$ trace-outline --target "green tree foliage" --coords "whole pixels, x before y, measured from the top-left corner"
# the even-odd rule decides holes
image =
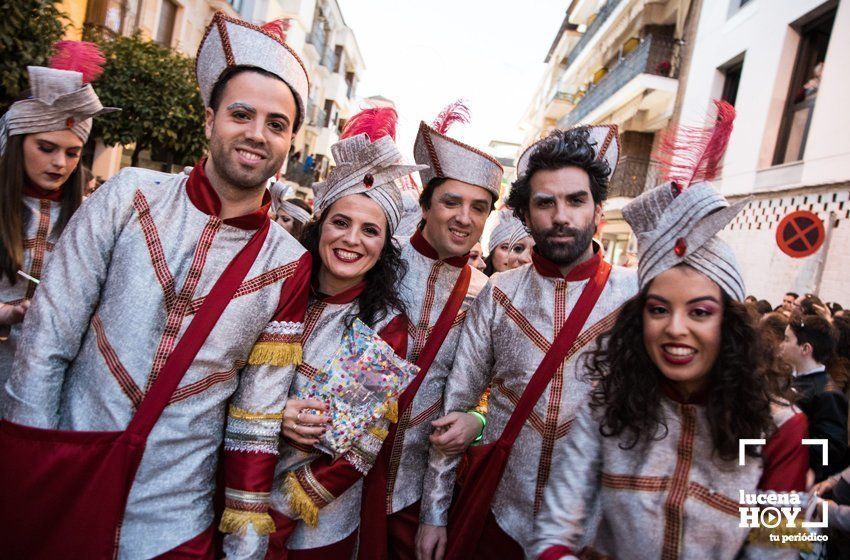
[[[155,153],[166,154],[167,163],[192,165],[202,153],[206,142],[203,132],[204,110],[194,72],[194,61],[172,50],[142,38],[137,34],[130,37],[119,37],[101,42],[106,61],[103,75],[93,84],[104,106],[120,107],[123,111],[96,118],[93,133],[108,145],[121,144],[135,144],[131,165],[137,166],[140,152],[148,148]]]
[[[28,88],[28,78],[26,69],[28,65],[45,65],[52,54],[52,44],[61,39],[66,23],[64,15],[57,7],[58,0],[0,0],[0,78],[0,114]]]

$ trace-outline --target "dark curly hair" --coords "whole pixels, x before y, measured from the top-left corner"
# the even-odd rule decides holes
[[[708,416],[714,449],[722,460],[734,460],[738,455],[740,438],[760,438],[776,429],[771,414],[771,403],[780,403],[788,400],[785,393],[778,395],[777,383],[770,380],[783,375],[777,371],[768,346],[759,334],[746,306],[723,293],[722,339],[718,358],[708,375],[711,381],[706,411]],[[601,337],[598,348],[587,355],[587,379],[595,384],[591,394],[591,407],[602,412],[600,432],[604,437],[621,437],[620,448],[631,449],[641,441],[660,440],[667,436],[667,420],[660,405],[663,375],[648,355],[643,340],[643,314],[648,292],[647,287],[625,303],[614,327]]]
[[[397,314],[406,313],[406,308],[399,294],[399,285],[407,270],[407,265],[401,258],[401,250],[394,242],[389,230],[387,230],[382,252],[374,266],[365,275],[366,287],[357,299],[359,313],[349,315],[346,325],[350,327],[356,317],[372,328],[392,312]],[[315,286],[322,263],[318,249],[323,225],[328,211],[318,220],[313,220],[306,225],[302,233],[301,242],[313,257],[311,279]]]
[[[588,139],[589,133],[587,127],[578,127],[564,131],[556,129],[547,137],[538,143],[529,157],[527,170],[513,182],[506,204],[512,208],[516,217],[525,223],[525,214],[528,210],[530,198],[530,179],[538,170],[557,170],[565,167],[574,166],[583,169],[589,175],[591,192],[595,204],[601,204],[606,198],[611,170],[606,160],[596,158],[595,143]]]

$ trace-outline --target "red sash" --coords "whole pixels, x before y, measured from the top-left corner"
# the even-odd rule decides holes
[[[487,445],[469,447],[464,459],[466,463],[465,480],[469,482],[461,485],[449,519],[446,560],[463,560],[472,557],[478,545],[490,506],[508,461],[513,445],[523,426],[557,370],[575,342],[604,288],[611,270],[610,264],[601,260],[594,275],[588,282],[549,350],[543,358],[525,389],[499,439]]]
[[[359,556],[360,560],[384,560],[387,556],[387,479],[390,457],[393,447],[398,423],[391,426],[373,467],[365,479],[362,497]],[[471,267],[467,264],[463,268],[437,321],[416,362],[421,371],[399,399],[398,418],[401,419],[404,412],[411,404],[431,365],[448,334],[467,293],[471,277]]]
[[[128,497],[150,433],[193,360],[254,262],[267,236],[270,222],[266,221],[228,265],[213,287],[123,432],[101,432],[40,429],[0,420],[0,539],[3,557],[36,559],[55,558],[90,560],[112,559],[117,551],[119,533]]]

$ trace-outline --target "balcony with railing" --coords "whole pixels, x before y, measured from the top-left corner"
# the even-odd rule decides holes
[[[307,36],[306,42],[315,48],[321,60],[327,49],[327,31],[322,23],[317,21],[312,28],[310,32]]]
[[[609,183],[608,194],[608,198],[624,197],[633,198],[641,194],[646,187],[648,175],[651,164],[650,159],[631,156],[622,156],[619,161],[616,170]]]
[[[641,42],[632,52],[622,58],[611,68],[594,84],[590,86],[588,90],[578,101],[573,109],[558,122],[559,127],[568,128],[580,122],[595,109],[608,100],[638,76],[644,74],[669,78],[676,78],[673,61],[674,48],[675,42],[672,38],[647,36]]]
[[[323,54],[321,59],[320,64],[325,67],[332,72],[337,68],[338,64],[339,56],[335,49],[330,46],[327,46]]]
[[[545,108],[544,115],[546,118],[559,119],[568,113],[574,106],[573,95],[564,91],[559,91],[555,90],[550,96]]]
[[[567,59],[567,68],[574,63],[583,50],[591,43],[596,34],[616,8],[623,0],[609,0],[600,10],[592,22],[587,27],[581,37],[570,52]]]

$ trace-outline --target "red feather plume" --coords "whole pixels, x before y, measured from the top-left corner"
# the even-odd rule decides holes
[[[391,107],[372,107],[363,110],[351,117],[348,121],[340,136],[340,140],[351,137],[364,133],[367,134],[372,143],[385,136],[388,136],[395,141],[396,130],[398,115],[395,109]]]
[[[82,41],[59,41],[54,44],[55,54],[49,59],[49,66],[55,69],[82,72],[84,83],[89,83],[95,80],[102,74],[105,58],[100,49],[95,43]]]
[[[278,37],[285,42],[287,37],[288,30],[290,29],[291,24],[289,19],[278,19],[266,23],[260,28]]]
[[[470,122],[470,114],[469,109],[461,98],[445,107],[444,107],[432,124],[432,128],[441,134],[447,134],[449,128],[456,123],[463,123],[465,124]]]
[[[723,100],[714,100],[716,115],[713,123],[705,127],[687,126],[681,125],[665,133],[658,147],[656,157],[660,161],[665,180],[675,182],[681,190],[693,183],[710,180],[716,177],[719,171],[720,163],[728,144],[736,114],[733,106]]]

